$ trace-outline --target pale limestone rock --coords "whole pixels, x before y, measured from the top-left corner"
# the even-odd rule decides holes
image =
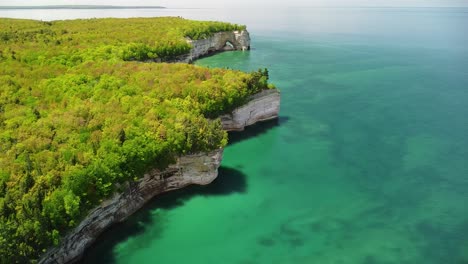
[[[247,30],[243,30],[241,31],[234,31],[235,38],[236,40],[239,44],[237,49],[243,50],[243,51],[251,49],[250,48],[250,36],[248,31]]]
[[[278,118],[280,107],[280,92],[276,89],[269,89],[261,92],[250,97],[248,103],[236,109],[231,113],[220,117],[222,124],[224,130],[231,131],[242,131],[247,126],[263,121]]]

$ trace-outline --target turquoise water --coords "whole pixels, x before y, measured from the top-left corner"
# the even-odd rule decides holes
[[[244,14],[216,14],[212,11],[180,11],[183,16],[209,19],[213,18],[248,23],[252,36],[252,51],[224,53],[198,61],[199,65],[247,70],[269,67],[271,79],[282,91],[281,118],[277,121],[258,125],[241,134],[231,134],[231,144],[226,149],[219,177],[211,186],[189,188],[160,196],[124,223],[109,230],[87,254],[84,263],[256,263],[361,263],[365,264],[380,263],[468,263],[468,47],[468,9],[295,9]]]

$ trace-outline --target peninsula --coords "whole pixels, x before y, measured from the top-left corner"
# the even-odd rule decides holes
[[[125,6],[103,5],[44,5],[42,6],[0,6],[0,10],[5,9],[9,10],[10,9],[16,9],[14,10],[22,9],[20,10],[29,9],[83,9],[163,9],[166,7],[158,6]]]
[[[226,130],[241,130],[248,125],[278,117],[280,97],[278,90],[268,82],[268,71],[264,69],[249,73],[224,69],[210,69],[179,62],[190,62],[197,58],[226,50],[250,50],[250,38],[245,26],[218,22],[191,21],[180,18],[135,18],[131,19],[97,19],[45,22],[29,20],[0,19],[0,147],[0,261],[10,263],[39,261],[43,263],[68,263],[76,261],[104,230],[114,223],[124,220],[157,194],[193,184],[208,184],[215,178],[222,158],[222,149],[227,143]]]

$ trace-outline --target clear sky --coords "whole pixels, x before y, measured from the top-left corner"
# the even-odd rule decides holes
[[[0,0],[0,5],[94,5],[155,5],[169,7],[188,7],[192,8],[201,7],[276,7],[321,6],[384,6],[396,7],[401,6],[405,7],[410,6],[468,6],[468,0],[379,0],[155,0],[103,0],[99,1],[93,0],[69,0],[65,1],[53,0],[30,0],[26,1],[22,0]]]

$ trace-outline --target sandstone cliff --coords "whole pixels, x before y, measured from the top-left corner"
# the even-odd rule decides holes
[[[243,30],[241,31],[231,31],[221,32],[215,33],[212,37],[205,39],[195,40],[187,39],[187,42],[191,44],[192,46],[190,53],[179,58],[179,61],[187,62],[191,62],[198,58],[218,52],[222,51],[231,50],[250,50],[250,36],[248,30]]]
[[[276,89],[271,89],[269,90],[265,90],[261,92],[250,97],[248,103],[236,109],[231,113],[220,117],[224,130],[231,131],[242,131],[245,127],[259,122],[268,120],[273,119],[278,117],[280,106],[280,92]]]

